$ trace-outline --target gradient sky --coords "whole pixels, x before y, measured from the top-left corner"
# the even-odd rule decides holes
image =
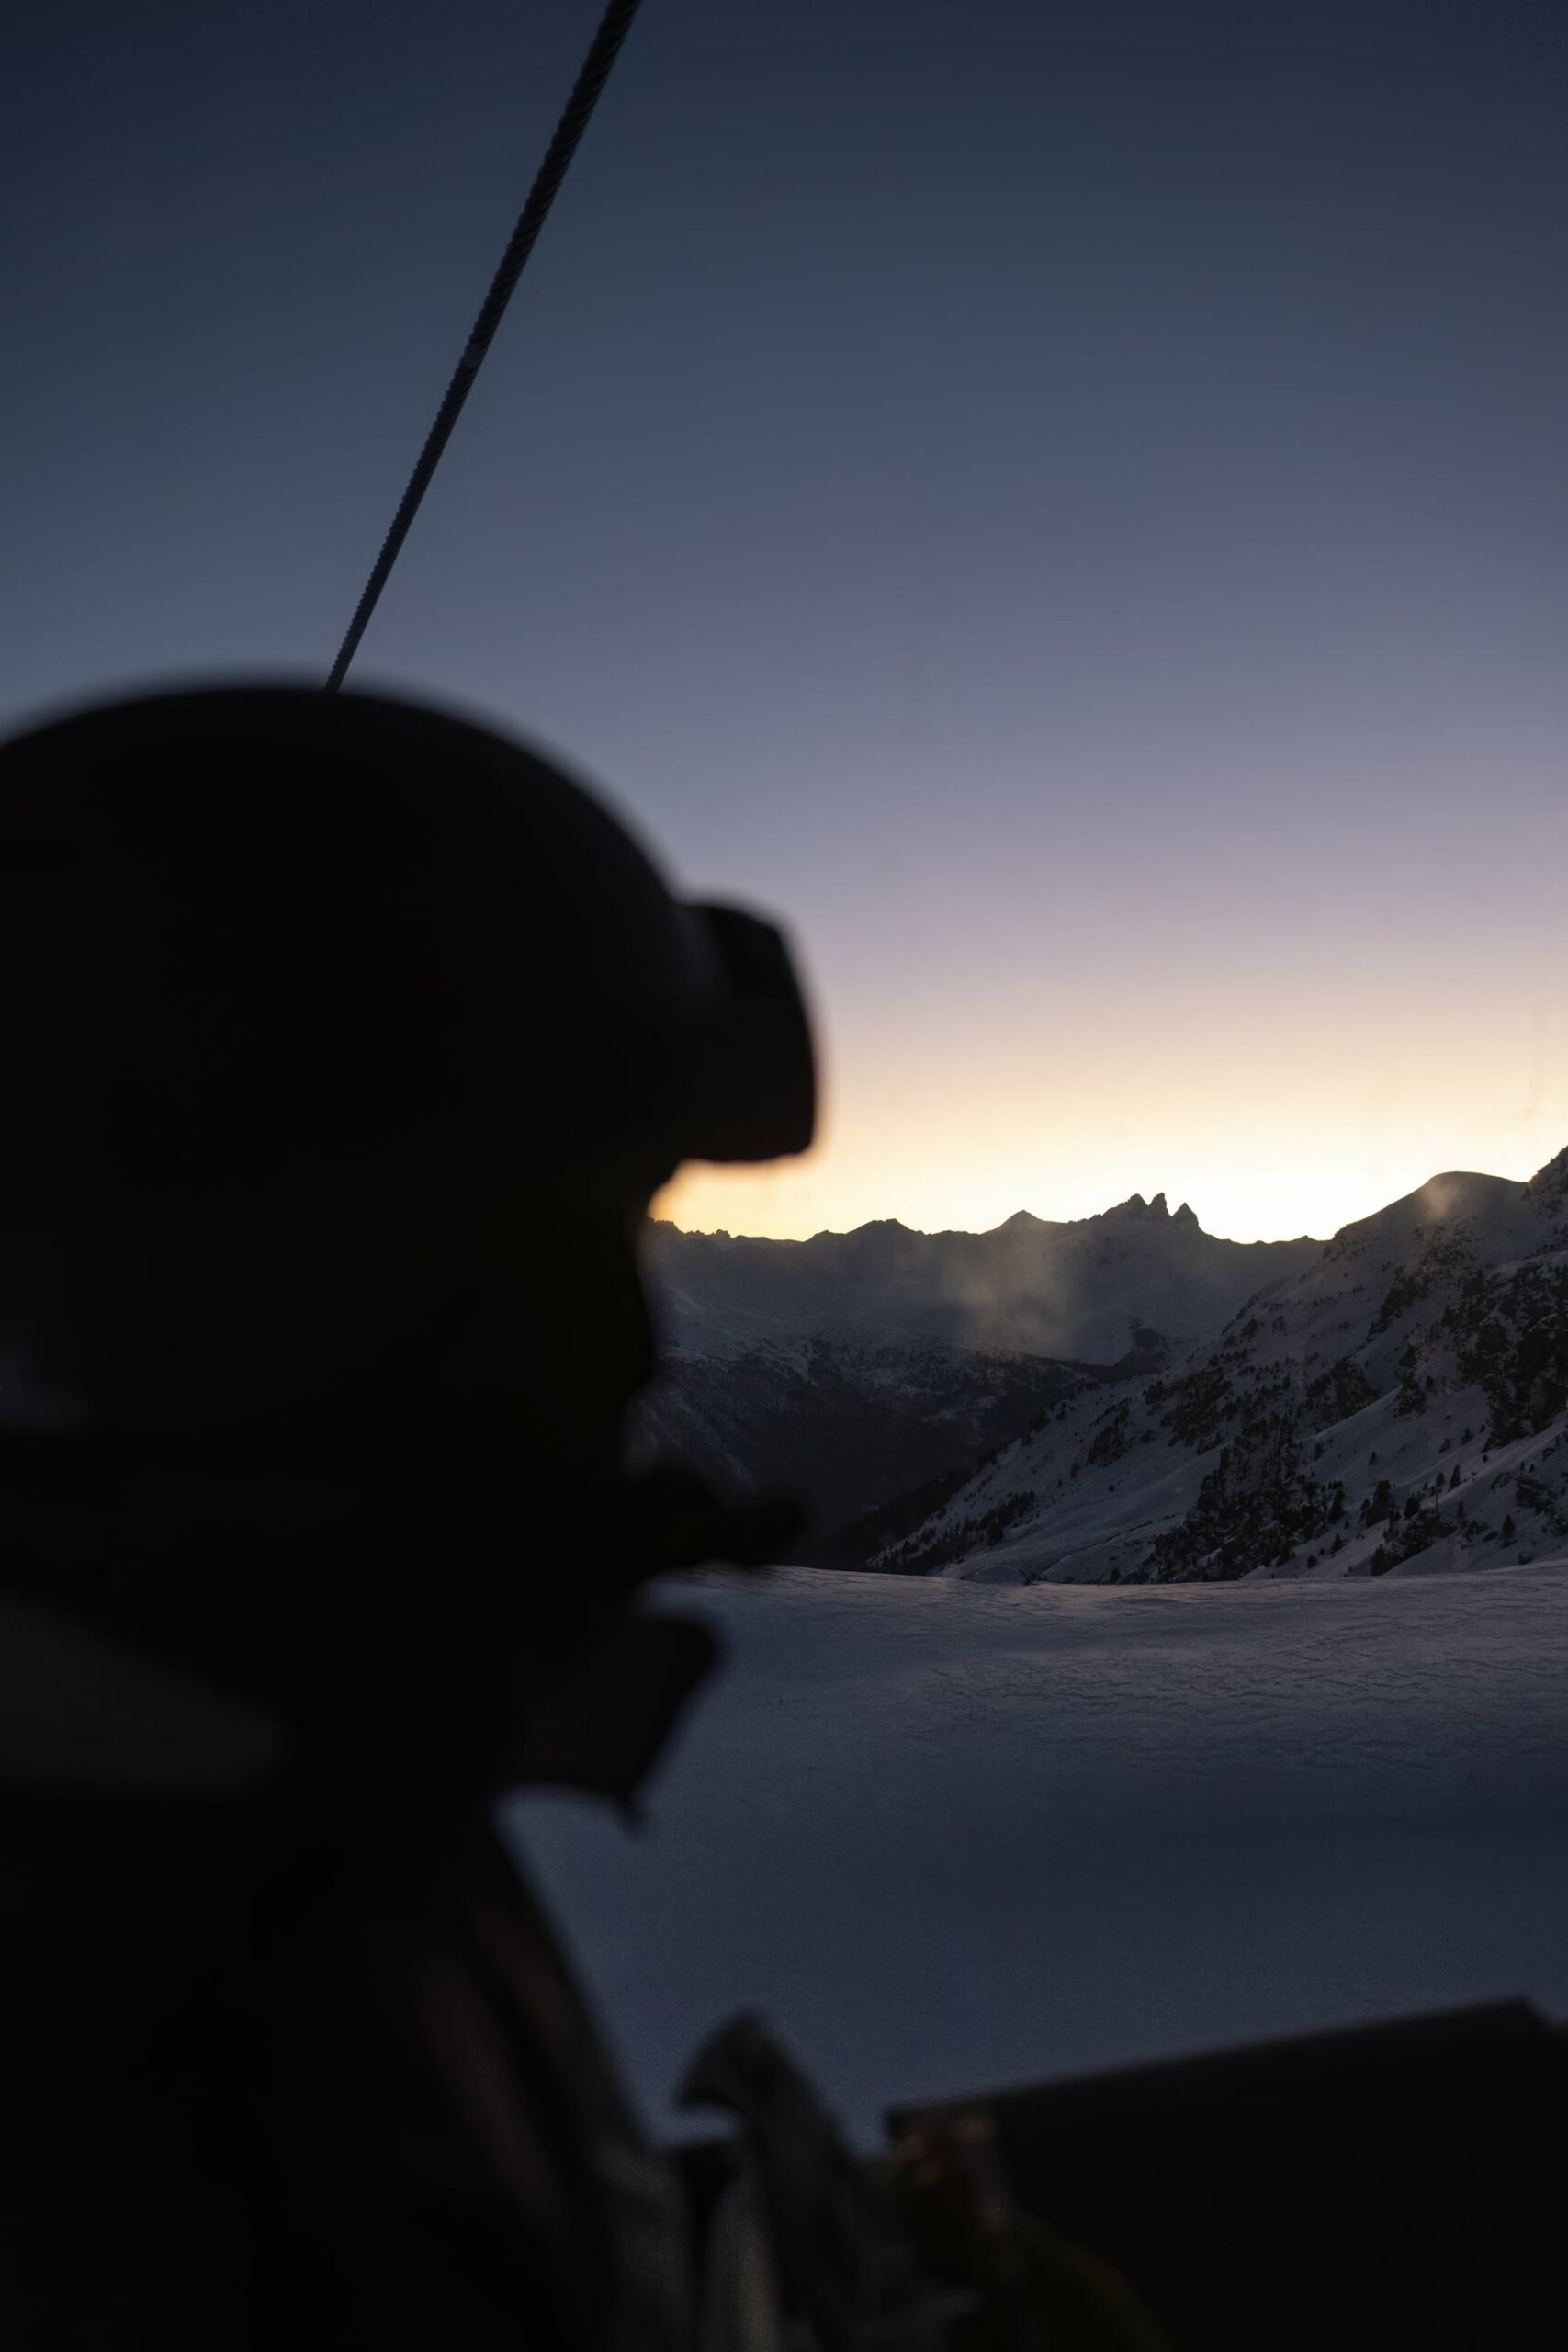
[[[1135,1190],[1189,1198],[1210,1228],[1243,1238],[1330,1228],[1450,1166],[1526,1174],[1567,1139],[1568,55],[1560,9],[1509,0],[1297,6],[933,0],[648,0],[355,666],[356,683],[422,689],[524,729],[604,781],[684,882],[788,911],[827,1034],[829,1110],[818,1152],[781,1170],[690,1179],[671,1204],[682,1222],[789,1235],[889,1215],[923,1227],[1088,1214]],[[324,673],[593,25],[596,2],[276,0],[268,6],[12,0],[0,36],[4,462],[0,466],[0,723],[106,687],[250,673]]]

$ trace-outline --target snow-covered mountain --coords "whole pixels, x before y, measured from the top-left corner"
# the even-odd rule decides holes
[[[1069,1396],[1155,1370],[1177,1349],[1215,1330],[1244,1297],[1316,1260],[1321,1242],[1240,1245],[1205,1234],[1187,1206],[1170,1215],[1161,1194],[1069,1225],[1019,1215],[991,1233],[924,1235],[888,1222],[795,1243],[651,1229],[648,1263],[664,1343],[662,1374],[639,1408],[633,1438],[642,1455],[681,1461],[733,1491],[793,1494],[807,1514],[805,1556],[842,1566],[861,1566],[869,1548],[912,1526],[979,1464]]]
[[[987,1352],[1112,1363],[1151,1332],[1176,1342],[1208,1337],[1258,1289],[1314,1263],[1325,1245],[1310,1238],[1245,1245],[1206,1234],[1186,1204],[1171,1215],[1162,1193],[1147,1203],[1139,1195],[1089,1218],[1061,1224],[1020,1213],[990,1232],[923,1234],[889,1220],[796,1242],[684,1232],[667,1223],[651,1227],[647,1261],[667,1341],[711,1359],[733,1359],[763,1343],[831,1332],[883,1342],[909,1338]]]
[[[1254,1297],[1213,1337],[1155,1374],[1063,1399],[1043,1427],[1009,1444],[920,1521],[876,1549],[874,1566],[1005,1581],[1168,1581],[1428,1572],[1562,1554],[1568,1532],[1568,1150],[1528,1183],[1466,1172],[1438,1176],[1405,1199],[1341,1231],[1308,1265]]]

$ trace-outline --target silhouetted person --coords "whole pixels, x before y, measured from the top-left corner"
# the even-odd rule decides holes
[[[700,1493],[622,1477],[621,1417],[652,1363],[637,1239],[649,1197],[684,1158],[764,1159],[809,1141],[814,1093],[806,1022],[778,934],[742,913],[680,906],[618,823],[549,763],[467,722],[379,697],[276,688],[180,694],[76,715],[0,749],[0,969],[5,1041],[0,1232],[0,2135],[5,2148],[0,2334],[8,2346],[665,2346],[683,2332],[681,2225],[665,2167],[641,2145],[549,1931],[491,1834],[491,1801],[526,1779],[567,1781],[627,1798],[710,1654],[702,1628],[637,1613],[636,1590],[659,1567],[764,1553],[776,1530],[724,1524]]]

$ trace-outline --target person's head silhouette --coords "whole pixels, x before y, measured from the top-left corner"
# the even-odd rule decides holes
[[[58,1527],[11,1578],[65,1591],[140,1637],[374,1750],[375,1678],[353,1666],[380,1645],[386,1708],[416,1666],[427,1690],[425,1770],[498,1718],[478,1695],[511,1645],[547,1660],[648,1573],[619,1473],[623,1415],[652,1361],[637,1240],[649,1196],[684,1158],[761,1159],[807,1146],[815,1092],[807,1023],[780,935],[750,914],[680,903],[622,823],[549,761],[463,718],[385,697],[262,685],[174,694],[79,712],[0,747],[0,970],[6,1135],[0,1155],[0,1472],[21,1487],[101,1494],[96,1536],[64,1566]],[[278,1496],[326,1491],[324,1527]],[[297,1589],[309,1585],[310,1645],[299,1640]]]
[[[641,1342],[620,1327],[609,1358],[611,1283],[626,1281],[624,1238],[652,1191],[684,1157],[758,1159],[803,1148],[812,1131],[812,1076],[806,1025],[778,934],[747,915],[680,905],[624,826],[550,762],[465,719],[378,696],[245,686],[172,695],[79,713],[0,749],[0,890],[7,1128],[0,1170],[5,1259],[0,1319],[49,1394],[71,1396],[97,1430],[164,1435],[244,1426],[324,1398],[457,1298],[481,1250],[489,1278],[524,1291],[495,1377],[523,1379],[520,1332],[558,1317],[552,1443],[582,1434],[594,1385],[623,1395],[642,1372]]]

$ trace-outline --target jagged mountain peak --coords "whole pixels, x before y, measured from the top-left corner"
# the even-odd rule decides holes
[[[1161,1226],[1178,1221],[1169,1211],[1166,1193],[1162,1190],[1147,1200],[1140,1192],[1083,1217],[1056,1223],[1021,1209],[992,1229],[994,1233],[1055,1232],[1098,1228],[1109,1223],[1124,1224],[1148,1222]],[[1195,1214],[1184,1205],[1179,1221],[1196,1227],[1198,1223]]]
[[[1184,1227],[1201,1230],[1197,1216],[1187,1204],[1174,1216],[1170,1211],[1166,1193],[1162,1189],[1148,1198],[1136,1192],[1094,1216],[1083,1221],[1089,1226],[1111,1224],[1121,1226],[1143,1225],[1160,1230],[1179,1223]]]

